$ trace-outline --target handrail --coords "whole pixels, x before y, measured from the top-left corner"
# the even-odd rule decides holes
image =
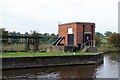
[[[62,35],[61,37],[56,44],[57,45],[62,41],[64,37]]]
[[[81,48],[82,49],[85,47],[86,50],[86,44],[91,41],[89,40],[83,44]]]
[[[86,50],[86,45],[87,43],[90,43],[89,45],[89,47],[95,47],[95,40],[89,40],[83,44],[81,48],[85,47]],[[91,43],[90,42],[91,42]]]
[[[58,40],[62,37],[61,36],[55,40],[55,41],[51,44],[56,45],[57,41],[60,41]]]
[[[57,46],[64,38],[63,36],[59,36],[61,37],[57,38],[57,40],[55,40],[52,44]]]

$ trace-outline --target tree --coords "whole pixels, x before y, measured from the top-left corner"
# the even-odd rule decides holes
[[[103,34],[107,37],[108,37],[113,33],[111,31],[107,31]]]
[[[98,32],[96,32],[96,36],[100,37],[101,38],[105,37],[104,36],[102,33]]]
[[[9,32],[9,36],[19,36],[23,35],[19,32],[13,31],[14,32]],[[9,39],[10,43],[19,43],[20,41],[20,39],[14,38],[13,37],[10,41]]]
[[[24,35],[26,36],[29,36],[29,33],[27,32],[26,31]]]
[[[35,37],[33,39],[34,50],[33,48],[34,52],[39,51],[39,45],[40,41],[39,38],[36,37],[41,36],[39,35],[41,34],[36,31],[31,31],[31,36]]]
[[[116,47],[120,47],[120,34],[114,33],[113,33],[109,36],[108,40],[108,44],[109,42],[111,46]]]
[[[57,38],[57,34],[56,36],[53,32],[50,36],[49,43],[52,44]]]
[[[45,36],[49,36],[49,33],[44,33],[43,35]]]
[[[101,40],[99,36],[96,35],[95,38],[95,42],[96,46],[99,46]]]
[[[55,33],[50,34],[46,33],[48,34],[45,33],[41,35],[44,37],[40,40],[42,44],[51,44],[57,39],[57,35],[53,34]]]
[[[8,36],[8,31],[5,30],[5,28],[0,28],[1,33],[2,31],[1,35],[4,36]]]
[[[8,36],[9,34],[7,33],[9,32],[4,29],[6,28],[0,28],[0,33],[1,31],[0,36]],[[4,40],[2,37],[2,44],[7,44],[8,42],[8,38],[4,38]]]

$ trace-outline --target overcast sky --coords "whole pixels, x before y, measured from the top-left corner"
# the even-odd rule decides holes
[[[103,33],[106,31],[118,32],[118,1],[120,0],[0,0],[0,27],[5,28],[10,31],[15,31],[23,33],[26,32],[30,32],[30,30],[36,30],[40,32],[41,33],[57,33],[58,31],[58,22],[64,23],[71,22],[92,22],[96,23],[96,32],[100,32]]]

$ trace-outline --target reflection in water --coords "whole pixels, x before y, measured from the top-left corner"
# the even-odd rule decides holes
[[[97,71],[97,76],[95,77],[100,78],[118,78],[118,67],[117,64],[118,66],[118,61],[115,60],[117,59],[111,60],[110,57],[112,56],[108,55],[105,55],[104,58],[104,64],[99,67]]]
[[[20,69],[8,70],[3,70],[3,77],[6,78],[10,77],[15,78],[34,78],[38,80],[40,79],[41,80],[41,79],[44,80],[48,79],[53,80],[60,80],[69,79],[73,78],[71,79],[80,78],[78,79],[83,78],[88,78],[86,79],[95,77],[98,78],[118,78],[118,55],[114,53],[113,53],[111,54],[104,55],[104,64],[98,65],[83,65],[67,66],[53,67],[37,68]]]

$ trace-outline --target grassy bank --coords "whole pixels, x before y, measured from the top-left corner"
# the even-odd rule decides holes
[[[4,54],[3,52],[1,56],[0,54],[1,57],[24,57],[29,56],[27,57],[34,56],[58,56],[71,55],[81,55],[92,54],[96,54],[93,52],[4,52]]]
[[[105,46],[101,46],[97,48],[98,52],[120,52],[120,48],[112,47]]]

